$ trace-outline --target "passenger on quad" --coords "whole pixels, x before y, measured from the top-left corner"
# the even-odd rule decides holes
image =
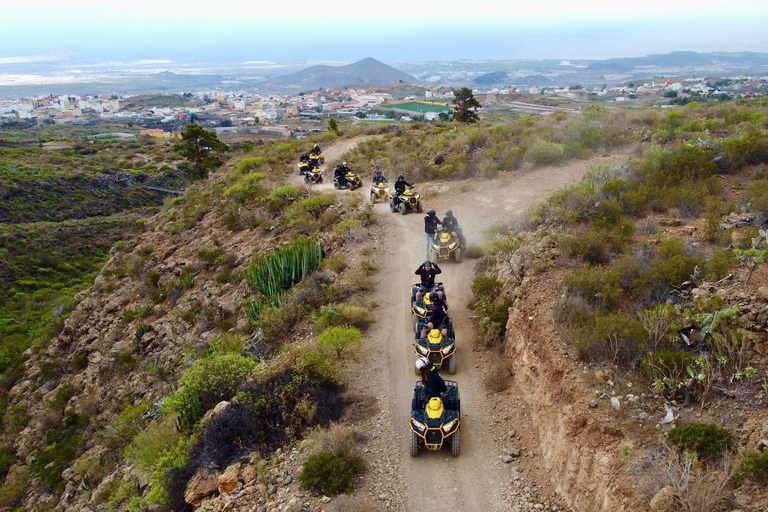
[[[384,177],[379,169],[378,168],[375,172],[373,179],[373,185],[376,186],[380,184],[381,183],[388,183],[388,180]]]
[[[406,182],[403,174],[399,174],[397,179],[394,185],[395,191],[393,198],[393,202],[395,207],[399,205],[399,196],[405,191],[407,187],[413,187],[413,184]]]
[[[346,166],[346,162],[343,162],[343,164],[336,164],[333,176],[337,181],[340,188],[346,188],[346,175],[349,170]]]
[[[427,260],[414,272],[421,277],[420,289],[416,294],[416,301],[421,301],[425,294],[429,292],[436,291],[436,292],[441,300],[443,297],[442,292],[436,289],[435,276],[443,271],[434,263],[430,262],[432,261]]]
[[[425,227],[426,249],[426,258],[429,258],[430,254],[431,245],[434,239],[435,235],[437,231],[437,226],[443,224],[437,217],[435,210],[430,209],[425,217]]]
[[[431,329],[439,329],[444,338],[448,338],[448,331],[450,320],[447,314],[445,303],[438,293],[434,291],[430,293],[429,298],[433,305],[428,321],[422,330],[420,337],[425,338]]]
[[[422,383],[427,391],[426,401],[434,397],[440,397],[441,393],[445,392],[447,388],[444,380],[441,376],[437,367],[431,363],[424,357],[421,357],[416,360],[416,368],[420,370],[421,372]]]
[[[311,155],[316,156],[317,156],[323,153],[322,152],[320,149],[318,144],[314,144],[313,148],[310,153]]]
[[[308,163],[311,161],[307,152],[303,152],[299,159],[299,162],[304,163]]]

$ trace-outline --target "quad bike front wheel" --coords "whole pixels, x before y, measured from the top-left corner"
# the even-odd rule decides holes
[[[460,453],[460,426],[452,437],[451,448],[451,452],[452,456],[457,457]],[[413,436],[416,434],[412,432]]]
[[[354,184],[350,182],[347,182],[346,187],[347,189],[352,190],[354,189]]]
[[[422,213],[423,210],[421,202],[419,201],[417,204],[416,209],[417,213]]]
[[[372,192],[370,195],[370,202],[371,204],[375,204],[376,202],[376,194]]]
[[[456,263],[461,263],[462,261],[462,250],[461,248],[457,248],[454,252],[454,256]]]
[[[438,253],[433,250],[431,250],[430,253],[430,260],[433,262],[437,262],[439,261],[439,257]]]
[[[411,430],[410,449],[410,455],[415,458],[418,454],[418,437],[416,433],[412,431]],[[454,435],[458,434],[458,432],[455,434]]]
[[[405,203],[400,203],[399,208],[400,213],[401,215],[405,215],[407,213],[408,209]]]

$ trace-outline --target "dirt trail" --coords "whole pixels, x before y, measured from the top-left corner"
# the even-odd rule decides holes
[[[444,371],[444,377],[458,382],[461,391],[462,411],[461,455],[455,458],[446,450],[439,452],[420,451],[419,457],[410,457],[408,415],[415,381],[413,344],[414,336],[410,313],[410,289],[416,278],[413,272],[425,258],[423,215],[391,213],[386,202],[374,206],[378,237],[372,256],[381,268],[376,276],[378,283],[372,297],[378,304],[375,314],[378,320],[367,333],[359,356],[350,373],[353,389],[377,400],[372,414],[360,419],[359,425],[372,438],[365,449],[370,468],[360,491],[386,510],[418,510],[422,512],[449,510],[473,511],[534,510],[537,495],[554,496],[553,487],[535,460],[521,458],[519,464],[502,464],[500,460],[504,434],[511,429],[521,429],[524,420],[534,432],[529,438],[534,450],[539,450],[535,429],[523,407],[510,411],[507,407],[514,399],[505,398],[507,405],[497,403],[498,395],[488,395],[482,384],[485,353],[476,349],[470,310],[466,307],[471,297],[470,285],[474,276],[472,259],[460,264],[448,262],[441,265],[443,272],[439,277],[445,286],[457,335],[457,373],[453,376]],[[435,208],[441,216],[447,208],[453,209],[471,245],[484,242],[484,230],[494,224],[512,222],[555,191],[582,178],[590,166],[600,163],[620,164],[625,158],[614,156],[557,167],[547,167],[500,175],[494,180],[417,184],[424,197],[424,209]],[[351,149],[360,139],[353,139],[328,149],[325,156],[329,162]],[[530,476],[531,496],[515,492],[513,483],[519,484],[521,471]],[[371,178],[369,171],[363,175],[363,188],[353,192],[367,195]],[[333,190],[329,180],[314,189]]]

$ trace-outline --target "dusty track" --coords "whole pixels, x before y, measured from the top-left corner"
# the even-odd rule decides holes
[[[413,388],[416,378],[413,367],[413,331],[409,308],[410,288],[417,277],[412,273],[425,258],[422,214],[391,214],[387,203],[374,206],[377,236],[372,257],[379,264],[378,283],[372,297],[378,304],[376,312],[377,321],[368,332],[356,362],[350,370],[353,389],[365,396],[376,397],[372,415],[360,419],[360,426],[372,438],[366,450],[370,469],[360,492],[387,510],[418,510],[422,512],[450,510],[477,511],[527,510],[532,503],[510,492],[512,482],[521,471],[530,476],[527,485],[538,486],[539,495],[552,495],[553,486],[533,459],[522,459],[518,465],[502,464],[499,460],[503,434],[512,429],[521,430],[530,417],[525,411],[507,409],[496,401],[498,397],[487,394],[482,384],[485,354],[475,348],[476,343],[467,303],[471,297],[470,286],[474,276],[472,259],[458,265],[451,261],[441,265],[443,272],[438,278],[445,284],[457,335],[458,370],[454,377],[444,371],[442,376],[459,382],[462,404],[462,422],[461,455],[454,459],[447,450],[435,453],[422,452],[415,458],[408,456],[409,430],[407,422]],[[561,167],[549,167],[502,175],[493,181],[456,182],[416,185],[424,195],[424,207],[437,209],[441,217],[446,208],[453,209],[470,243],[483,243],[484,231],[493,224],[512,222],[553,192],[582,178],[589,166],[599,163],[621,163],[622,157],[609,157],[587,162],[577,162]],[[351,139],[326,150],[326,160],[331,161],[351,150],[360,139]],[[325,182],[314,189],[324,191],[333,190],[330,173],[325,165]],[[367,196],[371,177],[369,169],[363,176],[363,187],[355,192]],[[536,426],[528,424],[531,445],[537,450]]]

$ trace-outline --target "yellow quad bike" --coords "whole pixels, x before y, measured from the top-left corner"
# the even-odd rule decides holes
[[[414,350],[416,354],[416,358],[423,357],[439,368],[447,367],[448,373],[452,375],[456,373],[456,367],[457,363],[456,358],[455,334],[453,331],[453,325],[451,321],[448,331],[448,337],[443,337],[439,329],[431,329],[426,338],[418,338],[419,334],[417,332],[417,338],[414,344]]]
[[[381,183],[371,186],[370,199],[370,203],[374,204],[380,199],[386,199],[390,192],[390,188],[385,183],[381,182]]]
[[[430,253],[430,260],[435,261],[442,261],[450,259],[452,256],[457,263],[462,262],[462,241],[459,236],[455,236],[452,232],[440,230],[436,234],[434,239],[431,244]]]
[[[310,184],[318,184],[323,182],[322,172],[319,168],[315,167],[310,170],[310,171],[306,173],[304,179],[305,183]]]
[[[297,164],[298,170],[298,175],[305,175],[307,171],[311,171],[313,168],[317,168],[310,162],[301,162],[301,161]]]
[[[325,162],[323,153],[315,154],[310,153],[309,158],[310,156],[310,161],[316,166],[314,167],[318,167],[321,165]]]
[[[399,204],[395,205],[395,195],[390,195],[390,209],[393,213],[398,211],[403,215],[411,211],[423,212],[419,193],[409,187],[398,197]]]
[[[410,450],[410,456],[417,457],[421,445],[432,451],[437,451],[446,445],[450,445],[451,453],[456,458],[460,453],[460,396],[458,384],[454,381],[445,380],[447,390],[438,397],[433,397],[427,400],[427,392],[421,382],[417,382],[414,391],[409,422],[411,431]]]
[[[411,307],[417,335],[419,333],[418,324],[421,320],[424,320],[429,317],[432,311],[433,304],[429,297],[429,292],[425,293],[421,300],[416,301],[416,296],[422,286],[418,283],[413,285],[411,299]],[[436,291],[442,292],[446,313],[449,309],[449,305],[447,301],[447,296],[442,282],[438,282],[433,290]]]
[[[358,174],[357,174],[349,170],[345,176],[346,184],[346,189],[353,190],[358,187],[362,186],[362,182]],[[338,189],[342,188],[339,184],[337,179],[334,178],[334,188]]]

